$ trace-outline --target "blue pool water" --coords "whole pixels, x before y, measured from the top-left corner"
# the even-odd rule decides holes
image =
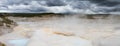
[[[16,46],[26,46],[27,42],[28,44],[29,39],[17,39],[15,40],[9,40],[8,43],[9,43]]]

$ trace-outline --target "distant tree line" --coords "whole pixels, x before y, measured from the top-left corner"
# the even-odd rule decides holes
[[[9,16],[18,17],[38,17],[51,16],[63,16],[63,14],[57,13],[6,13],[7,15],[5,16]],[[0,13],[0,14],[4,14],[2,13]]]

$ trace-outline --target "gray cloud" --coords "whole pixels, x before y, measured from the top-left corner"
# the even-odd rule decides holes
[[[19,12],[23,13],[21,12],[26,13],[24,12],[28,13],[26,12],[31,13],[33,12],[34,13],[44,13],[48,12],[59,13],[85,13],[89,14],[98,13],[96,14],[100,13],[104,13],[119,12],[120,10],[119,11],[120,7],[119,9],[120,5],[120,1],[118,0],[1,0],[0,3],[0,12],[4,12],[2,11],[7,12],[7,11],[12,12],[18,12],[19,14]]]

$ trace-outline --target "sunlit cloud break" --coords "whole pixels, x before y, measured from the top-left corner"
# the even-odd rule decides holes
[[[15,13],[78,13],[93,14],[110,14],[114,13],[112,14],[116,13],[114,14],[119,14],[120,10],[120,1],[118,0],[1,0],[0,3],[0,12],[4,12]]]

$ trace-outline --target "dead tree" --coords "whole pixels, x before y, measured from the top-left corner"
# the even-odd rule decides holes
[[[7,46],[5,44],[1,43],[0,42],[0,46]]]
[[[0,14],[1,21],[0,22],[0,26],[4,26],[11,27],[11,25],[17,25],[14,21],[7,18],[7,14],[3,13],[4,14]]]
[[[14,21],[9,19],[7,16],[7,14],[2,14],[4,13],[0,14],[0,36],[4,34],[6,34],[12,32],[14,27],[18,25],[14,22]]]

